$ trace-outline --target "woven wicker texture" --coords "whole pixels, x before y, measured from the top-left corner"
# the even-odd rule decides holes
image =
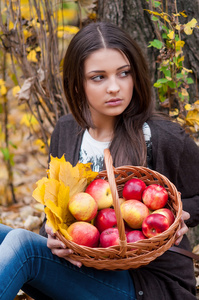
[[[120,245],[106,248],[92,248],[76,244],[73,242],[66,239],[58,232],[56,234],[59,239],[65,243],[68,248],[72,249],[74,252],[69,258],[82,262],[82,264],[88,267],[93,267],[97,269],[114,270],[126,270],[132,268],[137,268],[141,266],[146,265],[168,250],[174,243],[176,239],[176,232],[180,227],[180,220],[182,212],[182,204],[180,194],[172,183],[164,176],[157,172],[144,167],[122,166],[123,167],[114,168],[112,162],[112,158],[108,149],[104,151],[106,170],[99,173],[98,178],[102,178],[109,181],[115,210],[120,238]],[[122,197],[122,192],[124,184],[131,178],[138,178],[144,181],[147,186],[151,184],[159,184],[164,187],[165,187],[169,195],[167,207],[171,209],[175,216],[175,221],[166,231],[152,238],[138,241],[135,243],[128,243],[127,245],[124,224],[121,214],[119,202],[119,197]]]

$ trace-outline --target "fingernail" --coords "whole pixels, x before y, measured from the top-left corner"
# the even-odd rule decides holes
[[[66,247],[67,246],[63,243],[61,243],[61,247],[65,249]]]

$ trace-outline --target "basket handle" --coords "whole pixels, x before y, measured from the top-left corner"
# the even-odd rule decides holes
[[[119,200],[119,197],[116,185],[114,172],[113,169],[113,163],[111,155],[109,149],[105,149],[104,152],[104,156],[105,164],[107,172],[107,175],[110,187],[111,193],[112,193],[113,203],[116,215],[118,231],[119,231],[120,243],[120,254],[121,256],[125,255],[127,248],[127,242],[126,238],[124,222],[122,217]]]

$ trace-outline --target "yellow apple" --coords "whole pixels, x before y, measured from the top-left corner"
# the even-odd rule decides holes
[[[68,207],[70,212],[74,216],[76,220],[81,221],[85,221],[89,222],[90,221],[96,216],[98,207],[97,203],[93,197],[87,193],[83,192],[81,192],[74,195],[73,196],[69,201]]]

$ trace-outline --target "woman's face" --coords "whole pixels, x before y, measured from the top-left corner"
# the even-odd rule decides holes
[[[113,49],[104,49],[104,48],[94,52],[85,60],[84,69],[84,73],[85,77],[84,84],[85,93],[87,97],[88,104],[90,109],[93,121],[95,122],[95,118],[114,117],[118,116],[126,109],[130,102],[132,98],[133,92],[133,81],[131,73],[131,69],[130,64],[126,56],[121,52],[117,50]]]

